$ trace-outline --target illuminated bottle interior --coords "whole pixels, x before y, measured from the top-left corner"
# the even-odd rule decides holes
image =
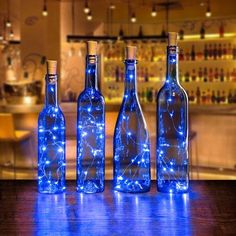
[[[114,166],[114,189],[118,191],[134,193],[150,191],[150,148],[149,137],[145,120],[144,119],[137,95],[136,74],[136,47],[131,46],[127,46],[126,50],[125,71],[125,89],[122,103],[116,124],[114,135],[114,154],[113,158]]]
[[[45,79],[46,80],[45,105],[38,118],[38,191],[41,193],[62,193],[65,189],[65,172],[66,168],[65,145],[65,119],[63,114],[58,104],[57,91],[57,62],[49,60],[47,63],[47,73]]]
[[[78,98],[77,105],[77,192],[94,193],[104,191],[105,159],[105,104],[104,99],[97,86],[97,77],[98,73],[97,68],[98,60],[96,51],[97,43],[93,41],[89,41],[87,45],[86,68],[85,77],[85,88]]]
[[[167,69],[166,80],[163,86],[160,90],[157,96],[157,133],[156,137],[157,149],[157,191],[174,193],[179,192],[187,192],[189,184],[188,167],[188,100],[187,95],[183,88],[180,86],[178,78],[178,56],[177,33],[173,32],[168,34],[167,59]]]

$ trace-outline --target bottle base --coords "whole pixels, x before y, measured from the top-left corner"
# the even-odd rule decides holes
[[[44,194],[59,194],[65,192],[66,188],[65,186],[58,186],[58,185],[54,183],[55,184],[48,184],[40,185],[38,188],[38,192]]]
[[[77,192],[84,193],[99,193],[104,191],[104,184],[101,184],[101,181],[97,180],[87,180],[82,183],[84,184],[77,184]]]
[[[120,182],[114,184],[114,190],[116,191],[128,193],[142,193],[150,191],[150,181],[148,185],[147,182],[148,181],[140,180],[133,181],[131,180],[126,180],[122,181],[118,181]]]
[[[189,186],[188,182],[184,181],[178,181],[174,180],[176,181],[161,181],[161,183],[157,183],[157,190],[158,192],[169,193],[187,193],[188,191]]]

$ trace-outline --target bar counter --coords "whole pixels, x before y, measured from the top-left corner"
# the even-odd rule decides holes
[[[191,181],[189,194],[168,194],[158,193],[154,182],[153,181],[151,191],[143,194],[126,194],[113,191],[111,182],[107,180],[105,192],[97,194],[83,194],[75,192],[75,181],[67,181],[67,189],[66,193],[57,195],[45,195],[37,193],[37,186],[35,181],[1,181],[0,186],[0,198],[1,202],[0,209],[0,229],[1,235],[115,235],[182,235],[236,235],[236,181]]]

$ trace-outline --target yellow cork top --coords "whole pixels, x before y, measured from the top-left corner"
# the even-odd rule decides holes
[[[87,41],[87,54],[90,55],[97,55],[97,42],[95,41]]]
[[[55,60],[47,60],[47,74],[56,74],[57,72],[57,61]]]
[[[131,60],[135,60],[136,59],[136,55],[137,47],[135,46],[126,46],[126,59]]]
[[[177,46],[177,39],[178,33],[176,32],[169,32],[168,35],[168,46]]]

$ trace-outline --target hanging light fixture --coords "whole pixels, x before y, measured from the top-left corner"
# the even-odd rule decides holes
[[[48,16],[47,5],[46,0],[44,0],[44,3],[42,13],[43,16]]]
[[[86,0],[85,0],[84,13],[88,14],[90,11],[90,9],[88,5],[88,1]]]
[[[132,23],[135,23],[137,20],[135,13],[133,13],[130,20],[131,20]]]
[[[12,28],[9,34],[9,36],[11,39],[14,38],[14,33]]]
[[[87,20],[90,21],[91,21],[93,17],[92,18],[92,14],[90,10],[89,13],[87,15]]]
[[[206,12],[206,17],[209,17],[207,18],[211,17],[212,13],[211,12],[210,5],[210,1],[208,1]]]
[[[152,17],[156,17],[157,15],[156,6],[157,5],[153,4],[151,15]]]
[[[8,10],[7,15],[8,13],[6,23],[6,27],[9,28],[13,25],[12,24],[10,20],[10,1],[7,1],[7,12]]]
[[[112,3],[110,3],[109,7],[112,11],[113,10],[117,7]]]

